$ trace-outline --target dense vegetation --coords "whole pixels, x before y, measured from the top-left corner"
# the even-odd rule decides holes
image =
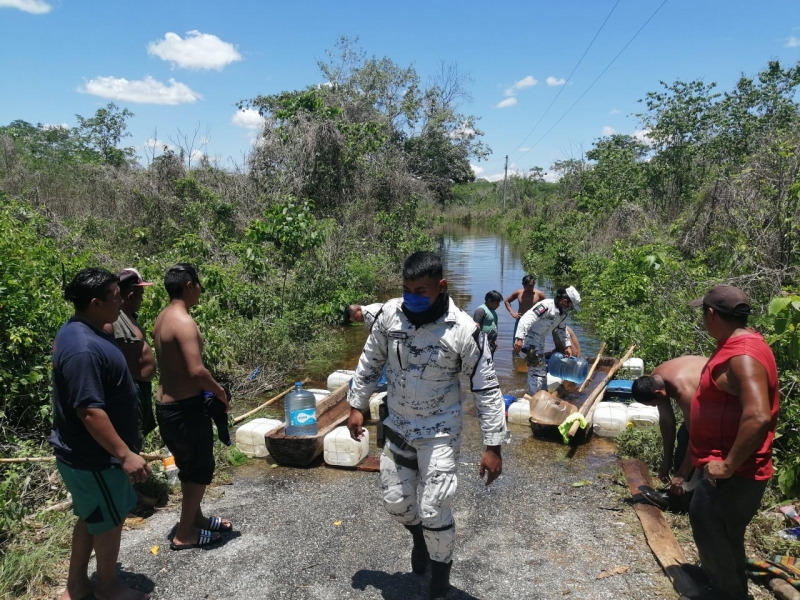
[[[650,367],[682,354],[710,354],[714,341],[704,333],[698,313],[686,305],[714,284],[725,283],[741,287],[750,295],[756,313],[749,323],[767,336],[779,364],[782,404],[775,449],[777,476],[773,481],[784,496],[800,496],[800,387],[800,140],[800,106],[796,98],[800,79],[800,64],[788,69],[773,61],[754,78],[742,77],[732,91],[716,92],[716,86],[698,81],[666,84],[642,100],[641,126],[646,136],[614,135],[598,139],[584,157],[560,161],[549,168],[561,176],[557,185],[543,181],[544,168],[533,168],[528,176],[509,180],[506,213],[499,210],[502,185],[482,182],[456,187],[451,214],[467,221],[474,216],[503,228],[527,247],[526,268],[578,287],[585,301],[581,315],[592,324],[597,334],[618,354],[633,343]],[[641,438],[629,446],[641,448]]]
[[[196,155],[195,140],[183,135],[179,149],[152,153],[144,166],[135,160],[135,149],[124,145],[132,113],[111,103],[89,118],[78,116],[75,128],[53,127],[16,121],[0,128],[0,340],[0,456],[49,455],[46,439],[50,429],[50,349],[56,330],[73,312],[62,297],[63,282],[86,265],[116,270],[133,265],[150,281],[160,282],[167,267],[180,260],[197,265],[205,292],[193,314],[206,340],[205,361],[216,377],[231,384],[236,399],[248,398],[283,384],[288,377],[328,368],[324,360],[336,350],[338,336],[329,333],[346,303],[374,300],[382,291],[395,288],[401,259],[413,249],[432,247],[433,241],[418,225],[417,206],[448,200],[452,183],[473,180],[469,162],[485,153],[472,117],[459,114],[458,106],[467,96],[464,76],[446,64],[426,87],[414,69],[364,55],[351,40],[342,39],[330,60],[319,65],[329,84],[240,101],[242,107],[255,107],[266,120],[260,139],[243,167],[225,170]],[[0,597],[17,597],[48,581],[54,556],[64,558],[65,536],[51,536],[49,544],[30,545],[47,516],[24,522],[34,512],[63,495],[51,466],[3,465],[0,480]],[[140,319],[147,329],[168,300],[162,285],[147,289]],[[147,442],[150,449],[161,445],[155,435]]]

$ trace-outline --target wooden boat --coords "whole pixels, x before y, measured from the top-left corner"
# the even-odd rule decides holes
[[[286,435],[284,426],[264,435],[269,454],[278,464],[286,466],[305,467],[311,464],[323,451],[324,437],[332,430],[346,423],[350,412],[350,406],[346,399],[349,381],[339,387],[317,405],[317,415],[318,433],[314,436],[292,436]]]
[[[589,412],[584,412],[585,404],[591,401],[592,397],[602,393],[607,384],[606,377],[610,371],[615,370],[621,362],[617,358],[603,357],[599,361],[596,369],[592,375],[591,379],[581,392],[578,392],[579,385],[568,382],[562,382],[552,394],[566,406],[565,410],[539,410],[531,398],[531,413],[530,424],[534,436],[562,441],[561,435],[557,429],[565,417],[573,412],[583,412],[587,422],[587,427],[578,431],[574,438],[577,443],[588,439],[592,431],[592,423],[593,407],[587,407]],[[594,358],[588,358],[589,363],[594,362]],[[557,406],[553,408],[565,408]]]

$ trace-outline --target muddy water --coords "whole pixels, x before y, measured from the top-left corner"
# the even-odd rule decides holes
[[[438,252],[443,258],[449,293],[457,305],[471,315],[483,302],[486,293],[493,290],[499,291],[505,297],[522,287],[521,282],[526,273],[522,265],[524,251],[520,248],[512,246],[504,236],[483,230],[450,224],[438,242]],[[512,357],[514,321],[502,303],[498,311],[498,349],[494,357],[495,367],[503,393],[520,396],[526,392],[526,367],[523,359]],[[343,334],[347,339],[347,349],[344,356],[337,362],[331,365],[331,369],[354,369],[359,357],[368,332],[365,327],[350,327]],[[592,333],[571,317],[568,322],[578,336],[584,356],[595,355],[601,343],[593,337]],[[538,276],[536,287],[546,293],[548,297],[553,297],[556,286],[546,278]],[[545,350],[550,351],[553,346],[552,340],[548,339]],[[400,296],[403,292],[399,288],[394,296]]]

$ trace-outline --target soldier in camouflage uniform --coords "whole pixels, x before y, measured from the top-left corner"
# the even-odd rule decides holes
[[[528,392],[531,396],[541,390],[546,389],[547,364],[544,357],[545,338],[552,333],[560,338],[565,348],[564,354],[572,357],[572,341],[566,331],[566,320],[572,310],[579,311],[581,298],[577,290],[571,286],[567,288],[558,288],[556,298],[541,300],[524,314],[520,320],[515,334],[514,353],[518,353],[524,348],[528,348],[526,358],[528,366],[528,377],[527,382]]]
[[[394,519],[405,526],[413,535],[412,572],[424,575],[429,562],[431,569],[430,598],[446,598],[450,590],[449,577],[455,540],[454,521],[451,506],[457,483],[456,469],[462,428],[460,374],[469,376],[486,449],[480,461],[480,477],[487,473],[487,486],[502,472],[500,444],[508,440],[503,401],[486,338],[469,316],[456,307],[448,295],[440,257],[428,252],[417,252],[406,260],[403,272],[404,297],[388,301],[376,318],[358,365],[348,397],[351,408],[348,426],[354,440],[362,436],[363,414],[385,364],[388,381],[388,416],[384,422],[387,440],[381,460],[381,484],[385,508]]]

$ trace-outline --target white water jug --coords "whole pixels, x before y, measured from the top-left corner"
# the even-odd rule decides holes
[[[336,370],[327,377],[327,387],[330,392],[334,391],[351,380],[355,373],[355,370]]]
[[[519,399],[509,405],[508,410],[508,423],[522,425],[529,425],[530,421],[530,401],[523,399]]]
[[[617,374],[617,378],[622,379],[635,379],[644,375],[644,363],[642,359],[634,357],[635,358],[630,358],[624,362],[620,370],[620,373]],[[623,376],[625,372],[627,372],[628,376]]]
[[[315,397],[316,403],[317,405],[322,401],[329,396],[331,392],[327,390],[323,389],[308,389],[305,391],[311,392]]]
[[[594,433],[604,437],[615,437],[624,432],[628,424],[627,407],[624,403],[610,402],[600,402],[594,411],[593,420]]]
[[[347,426],[341,426],[336,428],[325,436],[324,441],[324,462],[331,466],[354,467],[369,454],[369,430],[363,429],[364,436],[360,440],[356,441],[351,438]]]
[[[654,406],[649,406],[639,403],[633,402],[627,406],[627,419],[634,427],[641,428],[645,428],[652,427],[658,424],[659,420],[659,415],[658,408]]]
[[[235,431],[236,446],[245,456],[260,458],[268,455],[265,439],[265,435],[282,426],[283,422],[277,419],[257,418],[242,425]]]

